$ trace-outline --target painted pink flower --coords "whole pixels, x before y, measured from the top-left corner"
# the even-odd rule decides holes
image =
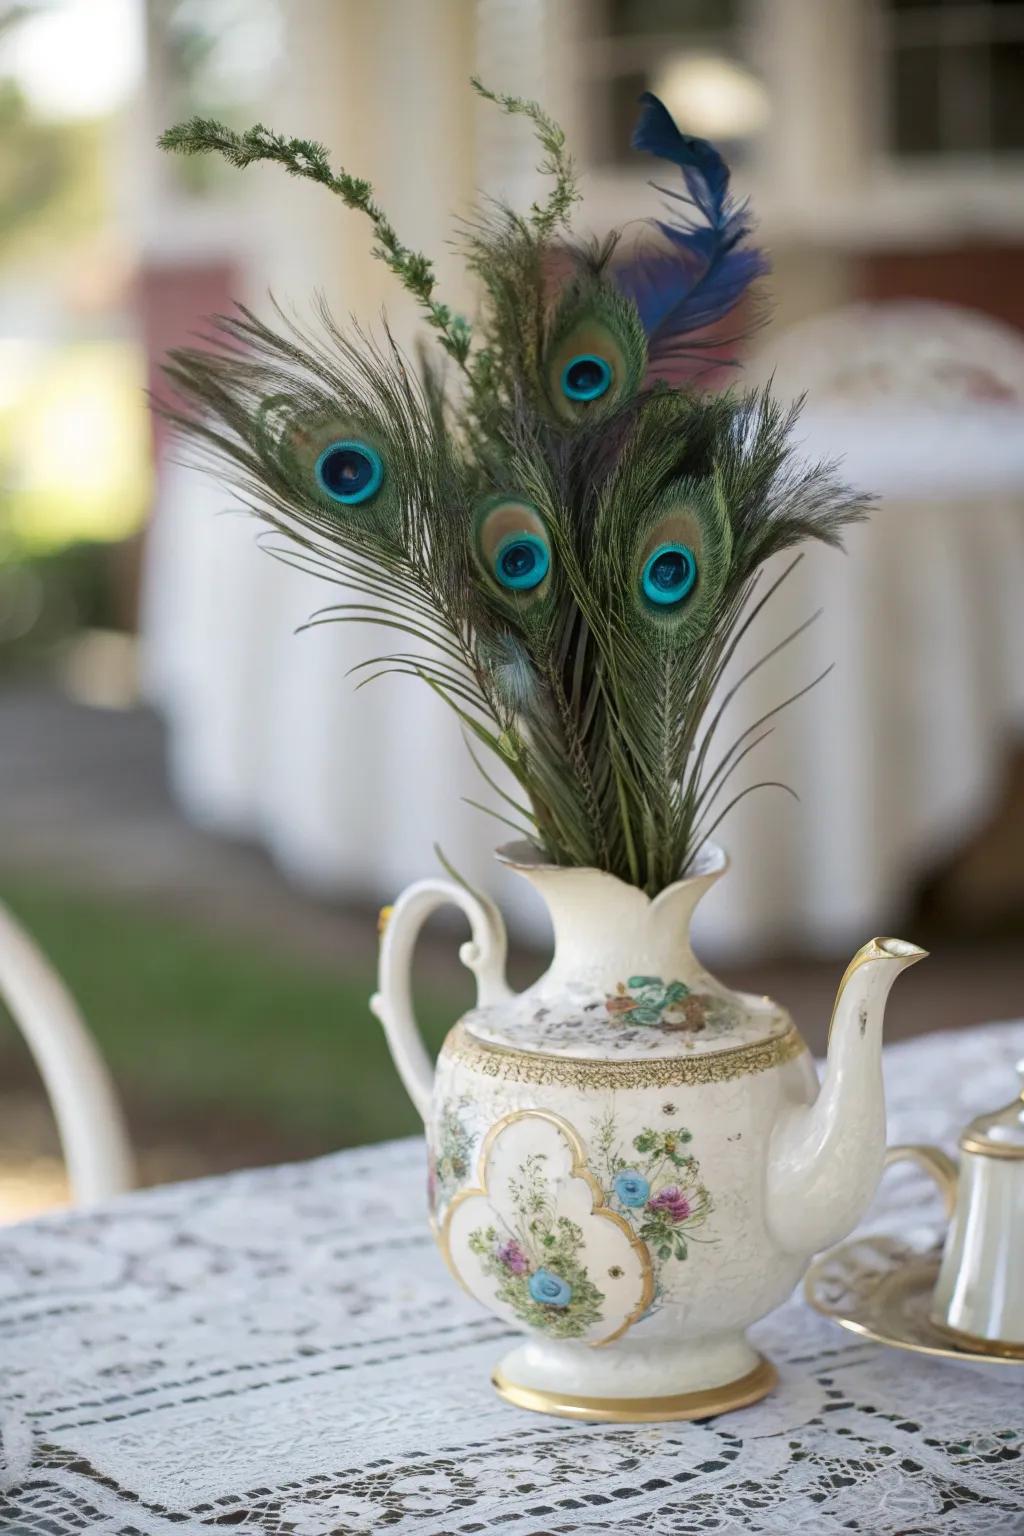
[[[524,1274],[529,1269],[529,1261],[527,1256],[515,1239],[510,1239],[498,1247],[497,1256],[501,1263],[512,1273],[518,1275]]]
[[[692,1208],[688,1196],[676,1185],[670,1185],[658,1192],[649,1202],[649,1209],[664,1215],[673,1224],[680,1224],[690,1216]]]

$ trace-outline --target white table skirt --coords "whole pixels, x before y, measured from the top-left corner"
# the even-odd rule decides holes
[[[808,1309],[798,1294],[754,1330],[757,1343],[780,1367],[780,1387],[755,1407],[698,1424],[584,1426],[521,1413],[498,1400],[488,1385],[489,1368],[505,1347],[506,1331],[456,1287],[427,1235],[422,1144],[409,1141],[129,1196],[90,1213],[55,1216],[5,1230],[0,1248],[0,1422],[7,1467],[0,1464],[0,1529],[22,1536],[178,1536],[228,1529],[240,1536],[454,1536],[607,1533],[805,1533],[809,1536],[996,1536],[1024,1530],[1024,1389],[1016,1371],[1002,1376],[883,1349],[844,1332]],[[967,1118],[1009,1096],[1024,1038],[1023,1022],[926,1037],[886,1051],[891,1140],[937,1140],[950,1146]],[[935,1195],[912,1168],[891,1172],[864,1228],[913,1236],[941,1220]]]

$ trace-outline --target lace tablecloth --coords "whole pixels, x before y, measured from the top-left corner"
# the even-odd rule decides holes
[[[456,1289],[426,1233],[422,1147],[411,1141],[361,1149],[303,1165],[273,1168],[138,1194],[95,1211],[40,1220],[0,1232],[0,1482],[0,1530],[13,1536],[169,1536],[227,1529],[245,1536],[355,1536],[377,1530],[426,1536],[568,1536],[568,1532],[869,1534],[873,1536],[997,1536],[1024,1531],[1024,1375],[986,1373],[892,1352],[861,1341],[816,1315],[797,1296],[754,1330],[758,1344],[778,1365],[782,1383],[773,1395],[750,1409],[705,1422],[622,1428],[551,1421],[506,1407],[488,1387],[489,1369],[505,1346],[505,1330]],[[922,1038],[886,1053],[891,1138],[950,1141],[968,1117],[1012,1096],[1014,1059],[1024,1052],[1024,1023]],[[867,1227],[907,1232],[939,1217],[934,1198],[911,1168],[890,1172]]]

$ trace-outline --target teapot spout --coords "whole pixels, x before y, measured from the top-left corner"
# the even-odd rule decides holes
[[[817,1096],[811,1104],[791,1104],[780,1117],[771,1135],[766,1181],[766,1223],[776,1242],[787,1252],[808,1256],[842,1239],[857,1224],[874,1195],[884,1163],[886,1132],[881,1052],[885,1002],[898,974],[927,955],[925,950],[903,940],[877,937],[861,948],[850,963],[840,985],[830,1027],[826,1071]]]

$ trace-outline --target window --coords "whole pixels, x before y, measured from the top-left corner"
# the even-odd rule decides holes
[[[637,117],[637,98],[648,88],[661,96],[683,129],[730,147],[732,160],[741,159],[743,145],[762,128],[767,117],[767,97],[762,83],[744,63],[743,0],[610,0],[606,0],[604,32],[597,49],[598,69],[610,108],[597,126],[602,140],[595,146],[598,160],[625,162],[628,158],[630,136]]]
[[[1024,150],[1024,4],[1019,0],[881,0],[882,45],[887,77],[889,149],[895,156],[920,158],[954,154],[994,157]]]

